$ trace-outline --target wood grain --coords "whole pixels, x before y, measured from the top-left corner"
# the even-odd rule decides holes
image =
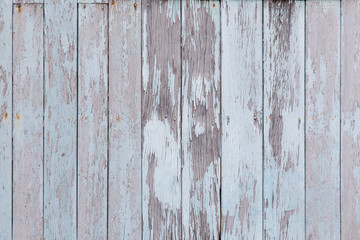
[[[20,9],[18,5],[13,5],[13,48],[14,52],[13,59],[13,121],[14,125],[13,138],[13,239],[43,239],[43,97],[43,4],[23,4]]]
[[[229,0],[221,3],[221,36],[222,50],[221,61],[222,65],[221,72],[222,130],[221,205],[221,239],[262,239],[262,233],[262,113],[262,1],[237,1]]]
[[[143,239],[181,239],[181,180],[180,141],[181,137],[180,126],[180,89],[181,85],[180,72],[180,0],[158,1],[145,0],[142,4],[142,24],[143,28],[142,57],[142,86],[143,90],[142,101],[142,150],[143,222]]]
[[[265,0],[264,5],[264,187],[264,239],[303,239],[305,231],[304,221],[305,217],[304,194],[304,43],[305,5],[303,1],[285,1]]]
[[[78,102],[79,100],[78,131],[78,227],[78,239],[107,239],[107,191],[108,139],[108,27],[108,6],[104,4],[79,4],[79,22],[79,36],[78,49],[79,53],[78,60],[79,71],[78,75],[79,79]]]
[[[44,5],[45,9],[45,67],[44,71],[45,81],[45,105],[44,132],[45,136],[44,143],[44,166],[45,170],[44,181],[44,239],[76,239],[76,171],[77,137],[76,133],[77,125],[77,36],[77,6],[74,0],[51,1],[47,0]]]
[[[343,1],[341,4],[342,17],[341,54],[341,225],[342,239],[360,239],[360,126],[357,122],[360,118],[360,83],[359,79],[360,71],[359,65],[360,61],[359,57],[360,53],[360,27],[358,23],[360,22],[360,1],[355,0]]]
[[[141,163],[141,1],[118,0],[109,6],[109,42],[110,46],[109,57],[109,159],[109,239],[141,239]]]
[[[182,134],[183,160],[182,183],[182,222],[184,239],[218,239],[220,232],[220,161],[221,157],[220,146],[221,139],[220,98],[220,1],[182,1],[182,103]]]
[[[0,179],[0,233],[4,239],[11,239],[12,199],[12,128],[13,130],[12,121],[12,44],[12,5],[11,1],[0,1],[0,53],[1,51],[0,60],[0,137],[0,171],[1,172]]]
[[[340,1],[310,1],[306,3],[306,239],[340,239],[340,158],[340,81]]]

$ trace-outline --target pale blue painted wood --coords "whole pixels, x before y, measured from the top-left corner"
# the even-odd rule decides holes
[[[141,1],[118,0],[109,5],[109,43],[110,47],[109,56],[109,197],[108,201],[109,209],[109,239],[141,239],[142,234],[141,195]]]
[[[44,27],[45,39],[45,64],[44,69],[45,83],[44,87],[45,101],[44,111],[45,116],[44,121],[44,201],[44,239],[76,239],[76,193],[77,175],[76,171],[77,151],[77,52],[77,4],[75,0],[46,0],[44,5],[45,11],[45,23]]]
[[[107,213],[108,145],[108,32],[108,6],[104,4],[78,4],[78,11],[78,82],[78,102],[79,106],[78,113],[78,239],[97,239],[102,240],[107,239]]]
[[[341,4],[341,69],[341,180],[341,235],[342,239],[360,239],[360,120],[360,58],[360,45],[359,41],[360,31],[360,0],[354,0],[352,1],[342,1]]]
[[[147,0],[142,2],[142,120],[142,171],[143,239],[181,239],[181,121],[180,103],[181,99],[181,70],[180,39],[181,33],[180,10],[180,0],[158,1]]]
[[[304,65],[305,55],[304,51],[305,7],[304,1],[283,1],[265,0],[264,5],[264,80],[264,177],[263,181],[264,201],[264,239],[305,239],[305,215],[304,150],[304,113],[305,109],[304,100]]]
[[[262,233],[262,132],[262,2],[257,0],[244,1],[228,0],[221,3],[221,33],[222,51],[221,60],[222,66],[221,70],[222,112],[222,134],[221,213],[221,239],[262,239]]]
[[[0,173],[0,227],[1,239],[11,239],[11,222],[12,200],[12,5],[11,1],[1,1],[0,4],[0,78]]]
[[[14,125],[13,134],[13,239],[43,239],[43,160],[43,102],[44,98],[43,91],[43,45],[43,20],[44,13],[42,4],[22,4],[21,6],[17,4],[13,6],[13,102],[13,121]]]
[[[324,1],[317,0],[306,2],[306,238],[313,239],[341,239],[340,224],[341,220],[340,209],[340,114],[340,1]]]
[[[188,0],[182,2],[182,83],[182,158],[183,162],[182,177],[182,239],[217,239],[220,234],[220,182],[221,146],[220,77],[220,1],[204,1]]]

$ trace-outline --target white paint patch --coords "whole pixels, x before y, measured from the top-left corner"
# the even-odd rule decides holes
[[[164,204],[172,208],[180,208],[180,201],[177,200],[181,198],[180,192],[178,174],[173,174],[176,172],[180,172],[179,149],[179,144],[172,132],[169,124],[167,120],[163,121],[159,120],[157,114],[153,114],[150,120],[146,124],[144,128],[144,156],[154,155],[156,160],[156,164],[153,177],[154,181],[154,193],[158,200]]]
[[[202,123],[197,122],[195,125],[195,133],[196,137],[197,137],[205,132],[205,129],[203,125],[200,124]]]

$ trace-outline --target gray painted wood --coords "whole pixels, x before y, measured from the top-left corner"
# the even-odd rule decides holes
[[[141,158],[141,1],[118,0],[109,5],[109,42],[110,46],[109,57],[109,197],[108,201],[109,207],[109,239],[141,239],[142,232],[141,229]]]
[[[222,65],[221,74],[222,133],[221,202],[221,239],[262,239],[262,233],[262,113],[262,2],[254,0],[248,1],[238,1],[230,0],[222,2],[221,9],[221,43],[222,48],[221,61]]]
[[[12,128],[13,130],[12,121],[12,5],[11,1],[0,1],[0,53],[1,51],[0,60],[0,137],[0,187],[0,230],[1,234],[4,239],[11,239],[12,199]]]
[[[360,73],[359,63],[360,47],[359,43],[360,27],[359,23],[360,21],[360,1],[356,0],[344,1],[341,4],[341,14],[342,18],[341,33],[341,97],[341,225],[342,239],[360,239],[360,126],[358,122],[360,118],[360,83],[359,79]]]
[[[43,239],[43,97],[43,4],[24,4],[22,5],[13,5],[13,48],[14,52],[13,57],[13,121],[14,125],[13,134],[13,239]]]
[[[78,59],[78,81],[79,85],[78,96],[79,105],[78,114],[78,226],[78,239],[107,239],[107,193],[108,139],[108,27],[108,6],[103,4],[79,4],[78,15],[79,30]]]
[[[304,221],[305,217],[304,194],[304,43],[305,5],[303,1],[281,1],[265,0],[264,5],[264,187],[264,239],[303,239],[305,231]]]
[[[77,43],[77,8],[76,1],[72,0],[51,1],[47,0],[44,5],[45,11],[45,26],[44,24],[45,42],[44,91],[45,96],[44,117],[44,231],[44,239],[76,239],[76,199],[77,175],[76,171],[77,151],[76,145],[77,141]]]
[[[180,124],[180,88],[181,84],[180,73],[180,23],[180,1],[176,0],[166,1],[157,1],[145,0],[142,4],[142,24],[143,28],[142,59],[142,163],[143,235],[143,239],[181,239],[181,180],[180,141],[181,137]]]
[[[220,144],[221,140],[220,95],[220,1],[196,1],[190,0],[182,2],[182,145],[183,159],[182,182],[182,233],[184,239],[218,239],[220,234],[220,161],[221,157]]]
[[[340,151],[340,38],[340,1],[310,1],[306,3],[306,237],[309,239],[340,239]]]

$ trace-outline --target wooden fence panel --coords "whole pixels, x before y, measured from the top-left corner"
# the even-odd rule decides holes
[[[220,234],[220,169],[221,151],[220,147],[221,137],[220,94],[220,1],[202,1],[188,0],[182,2],[182,130],[182,144],[183,160],[182,183],[182,222],[184,239],[218,239]]]
[[[360,82],[359,78],[360,74],[360,60],[358,56],[360,55],[360,45],[359,41],[360,31],[360,1],[356,0],[350,1],[342,1],[341,6],[342,13],[341,38],[341,130],[341,221],[341,225],[342,239],[360,239],[360,122],[356,122],[360,120]]]
[[[221,210],[222,214],[221,223],[221,233],[222,239],[262,239],[262,233],[262,124],[262,2],[254,0],[249,1],[245,0],[239,1],[230,0],[222,2],[221,9],[221,29],[222,53],[221,84],[222,126],[222,137]]]
[[[44,88],[45,92],[44,121],[44,239],[76,239],[76,204],[77,174],[76,170],[77,158],[77,40],[77,5],[75,0],[46,0],[44,5],[45,11],[44,39],[45,43]]]
[[[13,8],[13,105],[13,121],[14,125],[13,138],[13,239],[43,239],[43,98],[43,4],[15,4]]]
[[[306,4],[306,237],[310,239],[340,239],[340,162],[339,158],[340,154],[340,44],[340,1],[308,1]]]
[[[11,239],[12,219],[11,212],[12,214],[12,128],[13,130],[12,121],[12,5],[11,1],[1,1],[0,4],[0,81],[0,173],[1,171],[0,180],[0,232],[4,239]]]
[[[301,1],[281,1],[265,0],[264,5],[264,133],[264,234],[265,239],[303,239],[305,231],[304,218],[305,209],[304,202],[304,49],[305,3]]]
[[[109,200],[109,239],[141,239],[142,232],[141,217],[141,1],[118,0],[109,5],[109,42],[110,46],[109,55]]]
[[[78,12],[79,34],[78,54],[79,80],[78,100],[79,102],[78,125],[78,195],[78,239],[107,239],[107,180],[108,150],[108,38],[108,6],[105,4],[79,4]]]
[[[180,90],[181,84],[180,74],[181,70],[180,59],[180,0],[158,1],[145,0],[142,4],[142,24],[143,28],[142,47],[142,154],[143,234],[143,239],[181,239],[181,167],[180,142],[181,136],[180,125]]]

